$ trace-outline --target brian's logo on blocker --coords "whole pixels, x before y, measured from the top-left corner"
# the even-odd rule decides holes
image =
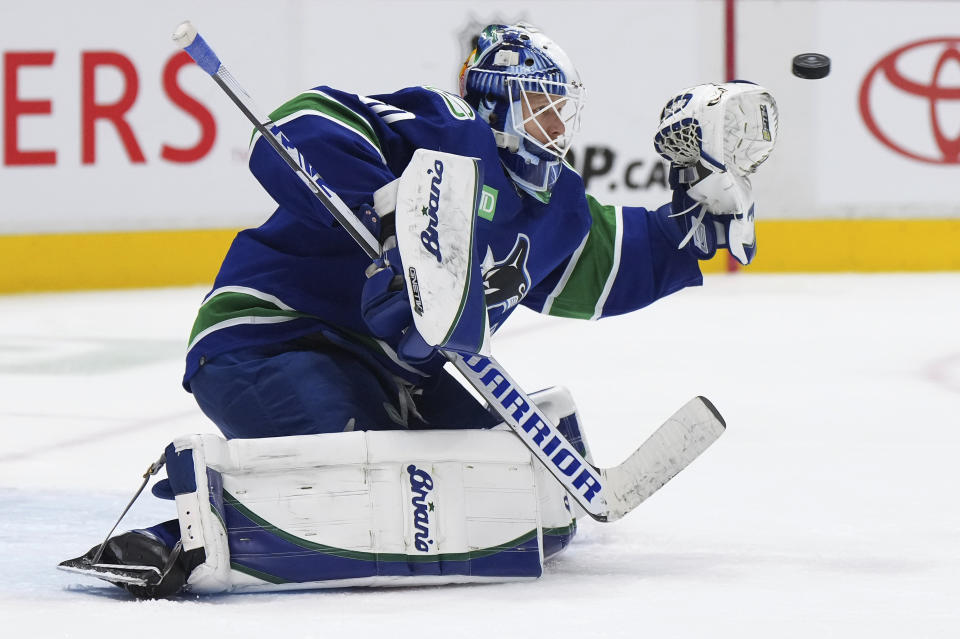
[[[430,537],[430,514],[434,509],[434,503],[427,501],[427,497],[434,487],[433,479],[427,472],[411,464],[406,469],[409,476],[410,486],[413,496],[411,501],[414,517],[414,545],[417,550],[423,552],[429,552],[434,542]]]
[[[429,217],[427,228],[420,235],[421,241],[425,249],[433,255],[438,262],[442,262],[438,229],[438,214],[440,195],[440,184],[442,183],[444,166],[440,160],[436,160],[432,170],[428,169],[427,174],[432,175],[428,205],[423,208],[423,213]]]
[[[860,113],[869,131],[883,144],[897,153],[917,161],[938,164],[960,164],[960,136],[950,137],[947,133],[955,134],[958,129],[957,109],[960,104],[960,84],[956,79],[960,74],[960,36],[931,38],[903,45],[882,57],[867,73],[860,87],[859,98]]]
[[[527,262],[530,251],[530,240],[525,234],[519,233],[514,245],[509,254],[502,261],[496,261],[489,246],[481,267],[483,273],[485,301],[488,311],[500,306],[504,312],[510,309],[521,301],[530,287],[531,277],[527,268]]]

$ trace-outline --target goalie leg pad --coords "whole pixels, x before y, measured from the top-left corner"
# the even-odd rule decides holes
[[[564,387],[558,386],[538,391],[530,394],[530,398],[534,400],[537,406],[557,427],[567,440],[588,462],[593,463],[593,459],[573,397],[569,390]]]
[[[168,451],[168,471],[176,496],[184,548],[203,546],[207,560],[190,574],[187,587],[195,592],[254,591],[355,586],[398,586],[529,579],[541,576],[544,551],[544,529],[558,528],[540,521],[546,492],[560,489],[552,477],[543,488],[529,452],[512,433],[497,431],[388,431],[340,433],[266,439],[226,441],[214,435],[196,435],[176,440]],[[570,529],[570,515],[567,511],[564,524]],[[550,513],[550,522],[557,521],[556,513]]]
[[[542,530],[544,558],[549,559],[555,556],[567,547],[577,532],[577,518],[586,516],[581,507],[568,496],[564,488],[542,464],[536,464],[537,481]],[[530,397],[571,444],[588,462],[593,463],[592,455],[571,393],[565,387],[553,387],[530,394]]]

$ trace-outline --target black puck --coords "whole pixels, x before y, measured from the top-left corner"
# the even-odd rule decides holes
[[[826,77],[829,74],[831,65],[830,58],[824,55],[816,53],[804,53],[795,56],[792,61],[792,72],[795,76],[806,79],[818,79]]]

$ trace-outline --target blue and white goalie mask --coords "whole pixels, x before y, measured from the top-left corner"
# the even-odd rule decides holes
[[[519,24],[515,25],[490,25],[481,32],[477,46],[465,62],[460,75],[460,93],[493,128],[502,161],[506,170],[518,187],[546,203],[562,169],[562,162],[579,127],[585,92],[578,73],[563,50],[551,40],[532,26]]]

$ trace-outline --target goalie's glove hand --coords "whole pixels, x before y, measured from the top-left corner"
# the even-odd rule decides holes
[[[366,272],[367,278],[363,286],[361,296],[361,316],[374,336],[385,339],[397,337],[414,322],[406,289],[402,264],[395,237],[390,237],[384,244],[386,251],[368,267]]]
[[[756,250],[756,240],[754,224],[754,206],[749,179],[728,172],[718,173],[699,165],[694,167],[672,167],[670,173],[670,184],[673,189],[670,217],[677,226],[682,237],[678,245],[678,249],[685,249],[700,260],[712,259],[718,248],[726,248],[741,264],[746,265],[753,260]]]
[[[740,176],[752,174],[770,156],[778,138],[779,118],[778,109],[775,101],[767,89],[749,82],[737,81],[720,84],[705,84],[685,89],[668,101],[661,113],[654,137],[654,149],[665,159],[677,166],[691,167],[699,164],[718,172],[728,171]]]
[[[732,82],[718,85],[706,84],[685,89],[666,103],[654,139],[656,151],[671,163],[670,185],[674,190],[671,212],[683,235],[679,247],[686,248],[699,259],[710,259],[718,248],[727,248],[741,264],[749,264],[754,257],[756,246],[752,189],[748,178],[767,158],[774,148],[778,133],[778,112],[776,103],[767,89],[751,83]]]

